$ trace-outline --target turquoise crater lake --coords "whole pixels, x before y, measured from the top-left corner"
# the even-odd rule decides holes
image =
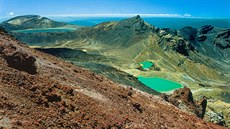
[[[159,92],[166,92],[180,88],[182,88],[182,85],[178,83],[168,80],[162,78],[152,77],[144,77],[140,76],[139,75],[138,80],[141,82],[145,85],[149,87],[154,90],[158,91]]]
[[[148,61],[145,61],[140,63],[141,64],[143,69],[150,69],[154,64],[152,62]]]
[[[32,29],[18,30],[13,31],[11,32],[24,33],[40,33],[55,32],[71,32],[77,29],[75,28],[46,28],[42,29]]]

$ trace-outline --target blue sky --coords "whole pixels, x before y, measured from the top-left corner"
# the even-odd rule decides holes
[[[154,14],[153,16],[191,17],[216,18],[230,18],[230,0],[0,0],[0,17],[11,17],[21,15],[33,14],[44,15],[42,16],[49,15],[55,15],[92,14]]]

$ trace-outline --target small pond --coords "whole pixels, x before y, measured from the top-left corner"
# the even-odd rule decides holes
[[[152,62],[148,61],[145,61],[140,63],[141,64],[143,69],[150,69],[154,64]]]

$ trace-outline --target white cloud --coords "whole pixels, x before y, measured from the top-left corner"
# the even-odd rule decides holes
[[[191,17],[193,15],[189,14],[184,14],[184,17]]]
[[[14,12],[9,12],[9,15],[12,15],[10,16],[14,15]]]

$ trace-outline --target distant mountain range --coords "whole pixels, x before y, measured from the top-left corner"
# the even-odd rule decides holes
[[[42,17],[38,15],[28,15],[24,16],[19,16],[8,20],[1,23],[1,26],[5,28],[7,31],[16,30],[30,29],[34,28],[32,29],[38,28],[36,29],[47,28],[62,27],[73,26],[66,23],[58,22],[52,20],[45,17]]]
[[[206,25],[200,28],[195,28],[187,26],[178,30],[169,28],[158,28],[147,23],[139,16],[137,16],[119,21],[104,22],[92,27],[77,27],[76,30],[68,32],[45,32],[33,33],[17,32],[16,30],[57,28],[61,27],[66,28],[70,26],[75,29],[75,26],[48,20],[49,25],[45,24],[44,20],[39,19],[47,19],[36,16],[22,16],[5,21],[0,25],[20,41],[34,47],[39,47],[38,50],[54,55],[71,62],[76,65],[83,67],[109,78],[117,83],[132,86],[146,92],[152,90],[147,88],[143,88],[144,86],[137,81],[138,76],[151,77],[160,77],[175,81],[182,84],[192,89],[195,97],[207,96],[209,99],[215,98],[222,101],[213,101],[208,104],[209,112],[214,112],[217,107],[222,110],[228,126],[230,118],[228,114],[230,106],[230,80],[227,78],[230,78],[230,28],[218,28],[210,25]],[[154,68],[147,70],[141,69],[140,62],[149,61],[154,63]],[[26,19],[34,19],[26,22]],[[39,26],[31,26],[36,24]]]

